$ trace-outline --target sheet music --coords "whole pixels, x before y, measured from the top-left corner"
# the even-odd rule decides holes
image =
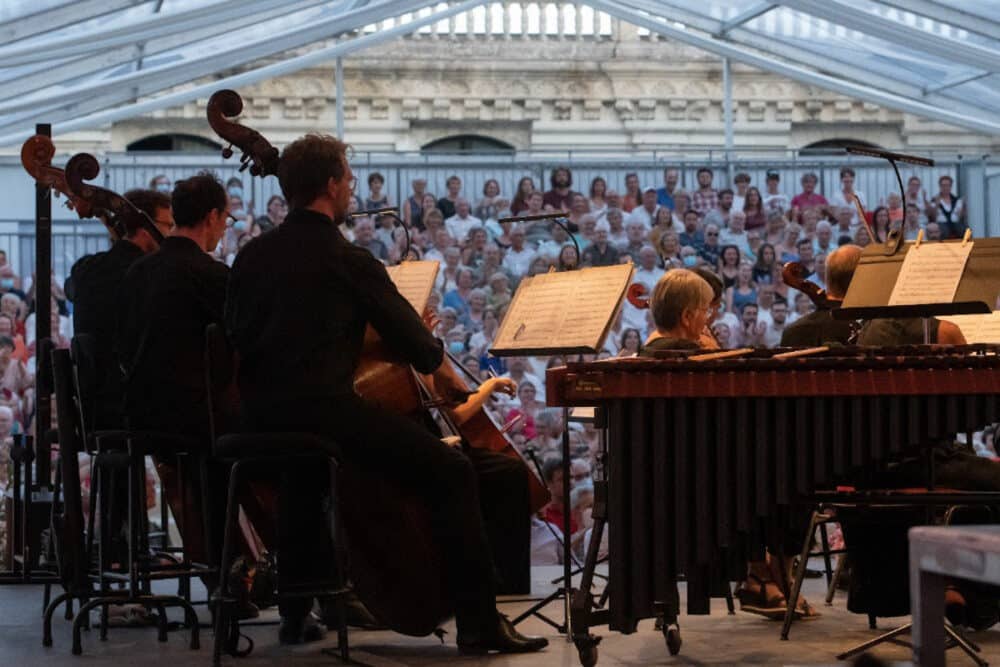
[[[397,265],[386,267],[387,272],[400,293],[413,306],[417,313],[422,314],[426,308],[439,268],[439,261],[406,261]]]
[[[979,314],[948,316],[939,318],[953,323],[958,326],[969,344],[980,343],[1000,343],[1000,310],[987,314]]]
[[[889,301],[888,306],[952,303],[974,243],[972,242],[961,243],[924,243],[917,247],[910,247],[905,257]]]
[[[493,350],[519,350],[582,349],[596,351],[603,342],[613,316],[631,279],[633,268],[629,263],[605,267],[596,267],[561,273],[549,273],[523,279],[513,299],[494,341]]]

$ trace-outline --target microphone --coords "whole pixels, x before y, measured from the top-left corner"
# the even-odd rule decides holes
[[[510,222],[522,222],[542,220],[561,218],[567,217],[567,212],[559,212],[521,216],[515,216],[499,219],[497,223]]]
[[[892,152],[870,147],[855,145],[850,145],[845,147],[845,151],[850,154],[863,155],[882,158],[895,162],[899,162],[913,164],[921,166],[934,166],[934,160],[917,156]]]
[[[348,214],[348,217],[352,219],[356,218],[386,214],[398,214],[398,207],[386,207],[384,208],[364,210],[358,211]]]

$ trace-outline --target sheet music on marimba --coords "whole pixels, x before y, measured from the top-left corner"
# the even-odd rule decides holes
[[[939,318],[953,323],[958,326],[969,344],[986,343],[1000,343],[1000,311],[994,311],[988,314],[982,314],[943,316]]]
[[[498,331],[490,352],[496,356],[543,354],[558,352],[594,353],[600,349],[612,323],[613,318],[631,280],[634,268],[630,263],[610,266],[587,268],[573,271],[542,274],[522,279]]]
[[[423,314],[434,286],[439,268],[439,261],[424,260],[422,261],[406,261],[394,266],[386,267],[387,273],[403,297],[407,299],[414,308],[418,314]]]

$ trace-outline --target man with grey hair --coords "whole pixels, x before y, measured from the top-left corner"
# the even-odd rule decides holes
[[[354,228],[354,245],[364,248],[384,263],[389,260],[389,251],[385,244],[375,236],[375,229],[373,221],[367,217],[356,220]]]
[[[836,249],[836,242],[833,236],[833,228],[829,221],[822,220],[817,223],[815,237],[813,241],[813,247],[814,255],[828,255]]]
[[[586,248],[583,254],[582,262],[584,266],[609,266],[618,263],[618,257],[619,253],[618,249],[611,244],[609,239],[610,229],[610,225],[605,219],[597,223],[595,227],[594,238],[593,242]]]
[[[655,188],[648,187],[643,190],[640,205],[634,208],[628,215],[627,222],[634,221],[641,222],[646,229],[650,229],[655,222],[657,213],[660,207],[657,202],[657,193]]]
[[[510,231],[511,246],[506,253],[501,266],[511,275],[519,279],[527,273],[536,250],[525,242],[525,230],[522,224],[516,224]]]
[[[483,226],[482,221],[471,214],[471,206],[468,200],[463,197],[459,197],[455,203],[455,214],[445,219],[445,225],[452,237],[460,243],[464,243],[468,236],[470,231],[474,228]]]

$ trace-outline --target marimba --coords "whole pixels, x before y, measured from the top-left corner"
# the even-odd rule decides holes
[[[606,410],[608,427],[607,514],[609,527],[609,607],[594,612],[588,590],[596,558],[588,554],[582,590],[573,598],[572,633],[584,665],[596,662],[596,640],[588,629],[606,622],[612,630],[633,633],[639,620],[655,616],[680,572],[687,576],[688,613],[708,613],[712,577],[720,579],[728,564],[762,554],[765,528],[783,517],[797,500],[912,449],[978,429],[1000,418],[1000,345],[955,347],[841,348],[796,358],[774,358],[775,351],[760,351],[744,358],[695,361],[675,352],[656,359],[634,358],[570,364],[547,372],[547,403],[556,406],[598,405]]]

